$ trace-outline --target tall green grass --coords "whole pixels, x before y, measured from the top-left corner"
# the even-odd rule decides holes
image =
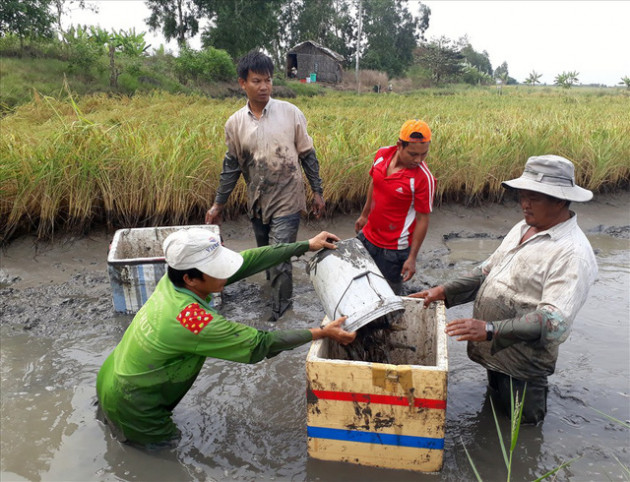
[[[48,237],[61,230],[87,230],[96,225],[121,227],[201,222],[214,197],[225,151],[223,128],[228,117],[245,103],[243,99],[220,100],[191,96],[155,93],[131,97],[87,96],[75,102],[70,96],[61,100],[35,95],[34,100],[0,120],[0,234],[6,241],[19,232],[36,232],[39,237]],[[577,89],[569,94],[552,89],[505,89],[500,97],[491,89],[452,91],[427,90],[408,95],[328,93],[324,96],[292,99],[306,114],[320,161],[328,215],[361,207],[369,182],[368,171],[377,148],[395,143],[400,125],[410,117],[425,119],[435,132],[428,162],[438,181],[437,201],[472,203],[500,200],[504,194],[499,182],[519,175],[528,156],[553,152],[575,161],[578,184],[598,192],[627,187],[630,174],[630,97],[615,89],[603,95]],[[230,198],[227,216],[244,211],[246,194],[242,181]]]

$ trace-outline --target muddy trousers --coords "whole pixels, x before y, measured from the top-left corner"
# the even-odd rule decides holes
[[[386,280],[396,295],[401,295],[403,290],[403,279],[401,273],[403,265],[409,256],[410,248],[396,250],[381,248],[371,243],[361,231],[357,236],[364,246],[372,258]]]
[[[498,400],[503,410],[510,416],[511,404],[511,400],[510,389],[514,394],[514,400],[522,400],[524,392],[525,394],[521,423],[526,424],[537,424],[543,421],[547,410],[547,401],[548,387],[546,378],[543,380],[535,382],[525,382],[495,371],[488,370],[488,383],[490,391],[496,401]]]
[[[300,220],[300,212],[286,216],[272,218],[268,224],[264,224],[260,218],[255,218],[251,220],[257,244],[259,247],[273,244],[284,243],[296,243]],[[274,321],[280,318],[290,305],[292,294],[292,265],[291,261],[286,261],[267,270],[267,279],[271,281],[272,311],[270,321]]]

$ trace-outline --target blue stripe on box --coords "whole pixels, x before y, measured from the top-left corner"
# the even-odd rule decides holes
[[[439,450],[444,450],[444,438],[439,438],[419,437],[415,436],[368,432],[320,427],[307,426],[307,434],[309,437],[362,443],[367,443],[379,445],[388,445]]]
[[[131,289],[132,291],[130,296],[134,296],[134,300],[132,302],[132,312],[134,313],[138,311],[141,307],[143,303],[142,300],[142,296],[140,286],[140,278],[141,276],[138,271],[142,269],[141,265],[133,265],[135,266],[130,266],[130,270],[133,274]]]
[[[145,303],[148,297],[147,296],[146,281],[144,273],[144,267],[147,265],[138,265],[137,269],[138,277],[138,285],[140,292],[140,298],[138,306],[138,311],[141,306]]]
[[[124,291],[120,282],[120,277],[118,272],[116,268],[112,265],[108,265],[108,272],[110,279],[110,283],[112,290],[112,295],[114,307],[114,311],[124,313],[126,310],[126,302],[125,298]]]

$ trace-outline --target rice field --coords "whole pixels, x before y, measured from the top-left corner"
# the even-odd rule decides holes
[[[69,96],[60,100],[41,96],[0,120],[0,241],[28,231],[43,239],[68,230],[86,232],[97,225],[113,228],[199,223],[214,197],[225,151],[222,127],[229,116],[244,104],[244,99],[220,100],[164,93],[121,98],[100,95],[73,99]],[[409,94],[356,94],[329,92],[324,96],[292,99],[306,115],[318,155],[329,216],[361,207],[369,182],[368,171],[377,148],[395,143],[400,125],[409,118],[421,118],[428,122],[434,133],[428,164],[438,180],[437,201],[469,204],[500,201],[504,193],[499,182],[519,175],[528,156],[551,153],[564,156],[575,162],[578,184],[598,192],[628,188],[630,177],[630,96],[620,89],[595,90],[515,87],[504,88],[501,96],[493,89],[474,89],[458,91],[427,90]],[[243,212],[246,204],[242,179],[230,198],[227,216]]]

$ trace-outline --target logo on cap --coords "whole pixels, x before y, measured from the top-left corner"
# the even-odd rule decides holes
[[[220,247],[220,242],[214,237],[212,236],[207,239],[210,243],[210,245],[205,248],[203,249],[210,254],[218,248]]]

